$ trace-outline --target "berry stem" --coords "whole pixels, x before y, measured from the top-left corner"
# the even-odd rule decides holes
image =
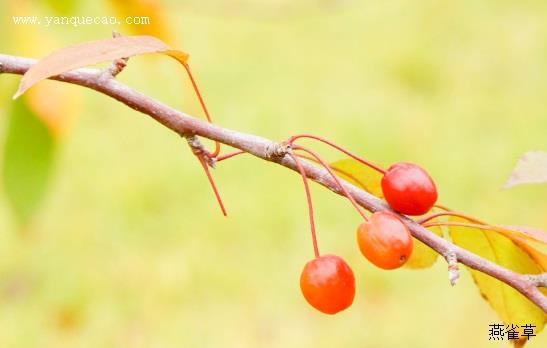
[[[453,211],[443,211],[445,212],[440,212],[429,215],[415,221],[418,223],[423,225],[425,223],[429,221],[438,217],[445,216],[453,216],[460,217],[462,218],[478,224],[485,225],[487,225],[485,223],[471,216],[461,213]]]
[[[189,64],[185,62],[183,65],[187,73],[192,85],[195,92],[197,96],[201,106],[205,114],[206,118],[209,123],[213,123],[212,119],[209,113],[206,105],[203,99],[197,84],[191,72]],[[213,157],[217,157],[220,152],[220,143],[217,141],[215,141],[215,150],[207,156]]]
[[[445,211],[451,211],[451,209],[441,204],[438,204],[438,203],[434,205],[434,207]]]
[[[334,173],[330,165],[325,162],[322,158],[313,151],[304,147],[298,145],[294,145],[293,148],[296,150],[304,151],[313,157],[327,170],[334,180],[339,188],[343,193],[350,201],[354,207],[357,211],[363,218],[366,222],[368,220],[365,214],[359,205],[355,201],[353,197],[349,193],[346,188],[342,185],[338,177]]]
[[[358,184],[358,185],[363,188],[367,186],[357,177],[341,169],[334,167],[331,164],[330,167],[334,172],[339,173],[349,178]],[[313,157],[301,154],[297,154],[299,157],[313,162],[318,164],[322,164],[319,161],[314,158]]]
[[[315,257],[318,258],[320,257],[316,234],[315,223],[314,217],[312,200],[307,177],[306,173],[299,158],[292,153],[288,153],[295,162],[298,169],[302,177],[303,182],[305,190],[307,203],[308,207],[308,212],[311,232],[314,251]]]
[[[357,155],[356,155],[340,146],[328,140],[321,137],[309,134],[299,134],[291,137],[288,140],[289,143],[292,144],[298,139],[303,138],[307,138],[316,140],[328,145],[338,150],[359,162],[385,175],[386,170],[368,161]]]
[[[238,155],[246,153],[245,151],[239,150],[234,152],[219,156],[216,157],[216,162],[219,162],[233,157]]]
[[[227,217],[227,213],[224,205],[217,188],[210,172],[209,167],[202,155],[196,155],[204,170],[218,202],[223,215]]]

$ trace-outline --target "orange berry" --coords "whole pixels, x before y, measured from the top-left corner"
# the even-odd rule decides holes
[[[301,275],[300,282],[301,291],[308,303],[318,310],[326,314],[334,314],[347,308],[352,304],[355,293],[355,281],[353,273],[348,264],[340,257],[333,255],[326,255],[314,259],[306,263]]]
[[[408,259],[411,255],[413,247],[412,237],[407,227],[397,216],[392,213],[386,212],[377,212],[371,215],[369,220],[360,224],[357,230],[357,239],[360,250],[365,257],[373,264],[383,269],[395,269],[401,267]]]

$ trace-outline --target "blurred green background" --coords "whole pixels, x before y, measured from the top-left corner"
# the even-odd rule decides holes
[[[303,265],[313,256],[301,180],[294,172],[244,155],[221,164],[214,172],[230,216],[222,217],[199,165],[182,139],[148,118],[100,94],[72,86],[46,81],[78,102],[76,117],[57,140],[54,171],[43,203],[23,228],[13,215],[4,188],[0,188],[0,347],[481,347],[508,346],[507,342],[488,342],[488,325],[501,322],[479,294],[466,270],[456,288],[449,287],[444,260],[426,271],[380,271],[364,261],[356,246],[354,232],[360,219],[347,202],[314,184],[313,190],[321,251],[342,255],[354,268],[358,289],[353,307],[335,316],[324,316],[306,305],[297,282]],[[41,57],[62,46],[109,37],[114,29],[131,35],[137,28],[118,26],[14,26],[12,14],[50,16],[64,13],[81,16],[142,15],[154,10],[150,30],[191,55],[190,61],[215,120],[222,126],[279,140],[302,131],[322,135],[385,166],[395,161],[413,161],[427,168],[438,183],[442,203],[495,223],[547,228],[547,186],[525,186],[507,190],[500,189],[519,156],[527,150],[547,150],[547,1],[451,1],[221,0],[148,2],[133,0],[120,9],[119,1],[5,1],[0,4],[0,53]],[[202,115],[181,67],[165,57],[136,57],[118,79],[166,103],[194,115]],[[0,75],[0,144],[5,144],[12,96],[21,77]],[[546,347],[547,333],[532,338],[527,347]],[[50,97],[48,102],[62,111],[67,99]],[[316,147],[331,160],[341,158],[326,148]]]

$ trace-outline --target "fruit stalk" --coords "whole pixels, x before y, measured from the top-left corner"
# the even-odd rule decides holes
[[[320,255],[317,240],[315,224],[314,216],[312,199],[311,198],[311,194],[306,173],[304,168],[299,158],[291,153],[290,156],[295,162],[299,172],[300,172],[303,182],[305,190],[306,197],[308,209],[308,213],[313,245],[314,253],[315,257],[319,259]]]

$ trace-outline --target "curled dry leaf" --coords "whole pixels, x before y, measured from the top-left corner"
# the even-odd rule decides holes
[[[547,183],[547,152],[541,151],[531,151],[526,153],[520,158],[503,188],[508,188],[519,185],[524,184],[543,183]]]
[[[93,41],[67,47],[54,52],[41,60],[30,68],[24,75],[17,91],[13,98],[15,99],[39,81],[79,68],[100,63],[131,56],[148,53],[162,53],[171,56],[184,65],[189,57],[187,53],[178,50],[174,50],[160,40],[151,36],[123,36],[104,40]]]

